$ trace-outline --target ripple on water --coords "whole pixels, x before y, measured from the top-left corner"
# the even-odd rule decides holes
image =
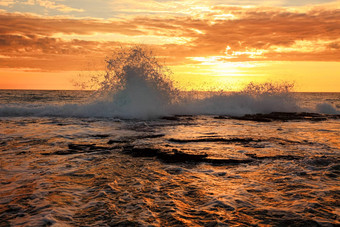
[[[40,226],[57,224],[75,226],[106,226],[111,225],[142,226],[178,226],[269,225],[280,226],[293,225],[300,226],[339,225],[337,206],[339,199],[338,179],[340,171],[339,160],[338,122],[334,121],[309,123],[303,122],[272,122],[268,124],[253,122],[249,123],[242,121],[242,127],[234,124],[239,121],[230,119],[215,119],[211,117],[198,117],[195,124],[179,119],[174,123],[164,120],[143,123],[130,121],[112,122],[105,120],[91,120],[67,119],[64,125],[62,119],[34,119],[23,124],[17,124],[18,119],[5,121],[7,131],[1,132],[0,201],[0,217],[5,225],[17,225]],[[167,163],[157,156],[165,152],[175,155],[180,153],[196,155],[206,154],[195,160],[187,160],[175,163]],[[131,155],[131,151],[152,152],[147,155]],[[15,124],[15,131],[10,130]]]

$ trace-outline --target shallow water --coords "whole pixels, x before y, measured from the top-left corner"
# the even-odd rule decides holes
[[[334,226],[339,225],[340,123],[339,119],[330,119],[323,121],[307,121],[303,120],[263,122],[258,122],[219,118],[214,115],[194,115],[152,120],[125,120],[114,118],[31,116],[18,117],[8,116],[0,118],[0,149],[1,153],[0,174],[0,214],[1,226],[159,226],[254,226],[259,225],[288,226]],[[181,152],[194,155],[207,155],[207,159],[195,159],[174,163],[170,160],[147,154],[155,149],[164,153]],[[47,103],[61,103],[83,100],[82,95],[72,96],[66,92],[65,98],[44,98]],[[17,102],[32,105],[36,103],[22,101],[22,96],[18,95]],[[146,152],[141,155],[131,154],[135,150]],[[323,102],[328,99],[319,95],[318,98]],[[340,96],[333,95],[338,102]],[[305,100],[315,100],[306,96]]]

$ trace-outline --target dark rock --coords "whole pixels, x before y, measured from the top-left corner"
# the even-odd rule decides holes
[[[175,149],[174,148],[171,152],[161,151],[160,149],[148,148],[134,148],[130,149],[125,149],[124,152],[129,154],[135,157],[156,157],[164,162],[170,163],[187,162],[200,162],[204,160],[207,156],[206,154],[201,155],[191,154],[184,153]]]
[[[261,142],[261,140],[255,140],[252,138],[231,138],[213,137],[207,137],[207,138],[189,139],[176,139],[172,138],[168,140],[170,142],[179,143],[183,143],[202,142],[216,142],[233,143],[244,143],[257,142]]]
[[[319,157],[314,157],[310,160],[307,162],[311,165],[319,167],[323,167],[328,166],[332,164],[336,164],[340,161],[339,160],[338,158],[327,157],[325,156],[321,156]]]
[[[68,148],[74,150],[79,150],[90,149],[94,147],[96,145],[94,144],[68,144]]]
[[[110,227],[134,227],[141,226],[138,222],[127,220],[123,220],[125,221],[121,221],[116,223],[110,223]]]
[[[205,162],[215,165],[230,165],[245,164],[250,163],[255,161],[251,159],[210,159],[208,158],[204,160]]]
[[[43,153],[43,155],[67,155],[79,153],[78,151],[74,150],[59,150],[61,151],[57,151],[52,153]]]
[[[247,114],[243,116],[239,117],[235,116],[229,118],[240,120],[244,120],[261,122],[282,121],[284,122],[294,120],[316,121],[324,121],[330,119],[340,119],[340,115],[324,114],[315,113],[301,112],[271,112],[273,113],[265,114]]]
[[[62,175],[64,176],[78,177],[85,178],[94,178],[95,176],[95,174],[84,174],[75,172],[72,172],[68,173]]]
[[[135,157],[155,157],[162,161],[166,163],[200,163],[204,162],[217,165],[225,165],[236,164],[249,163],[254,161],[250,159],[239,160],[237,159],[216,159],[206,158],[209,156],[206,154],[188,154],[183,152],[176,149],[169,151],[163,151],[159,149],[153,148],[142,148],[128,147],[124,147],[123,152]]]
[[[223,208],[224,210],[231,211],[235,210],[235,208],[221,201],[215,201],[213,205],[214,208]]]
[[[160,118],[164,120],[174,121],[178,121],[181,119],[179,117],[173,116],[165,116]]]
[[[105,134],[98,134],[94,135],[91,135],[91,137],[100,138],[106,138],[110,136],[111,135]]]
[[[171,161],[170,162],[173,160],[175,160],[175,162],[186,162],[184,161],[199,162],[204,161],[208,155],[206,154],[187,154],[177,150],[178,149],[173,149],[174,154],[173,152],[172,158],[170,155],[170,160],[169,159],[168,157],[165,157],[167,161]]]
[[[138,139],[147,139],[160,138],[165,136],[165,134],[148,134],[144,135],[141,135],[133,137],[129,137],[122,139],[114,140],[110,140],[109,139],[108,144],[121,143],[128,143]]]
[[[268,159],[277,160],[281,159],[286,160],[296,160],[303,159],[303,157],[299,156],[287,155],[283,155],[267,156],[258,156],[255,154],[245,154],[245,155],[254,159],[262,160],[263,159]]]
[[[305,219],[307,220],[301,219],[285,219],[276,221],[274,221],[270,224],[276,223],[273,225],[278,226],[283,226],[281,227],[288,226],[305,227],[307,226],[312,227],[317,227],[321,226],[316,221],[312,220]]]
[[[68,144],[68,148],[72,150],[89,151],[87,152],[102,150],[106,149],[110,149],[110,147],[96,146],[98,145],[92,144]]]
[[[110,140],[106,143],[108,144],[121,143],[127,143],[131,141],[126,140]]]
[[[165,116],[161,117],[161,119],[166,120],[174,121],[178,121],[183,120],[180,118],[184,118],[186,120],[194,120],[192,115],[175,115],[173,116]]]
[[[43,155],[65,155],[85,153],[99,152],[103,153],[104,152],[109,152],[109,150],[115,149],[112,147],[108,147],[98,146],[94,144],[68,144],[68,150],[60,150],[55,152],[49,153],[40,153]]]
[[[166,135],[164,134],[152,134],[148,135],[145,135],[137,136],[136,139],[143,139],[154,138],[158,138],[163,137]]]
[[[219,116],[215,116],[214,119],[229,119],[232,117],[228,116],[225,116],[221,115]]]

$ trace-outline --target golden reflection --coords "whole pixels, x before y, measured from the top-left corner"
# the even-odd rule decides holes
[[[340,127],[337,120],[325,121],[253,122],[219,118],[212,116],[181,117],[176,121],[159,120],[147,121],[121,121],[117,122],[102,120],[45,118],[17,119],[7,120],[6,127],[17,129],[7,132],[1,145],[3,149],[0,174],[2,186],[0,192],[3,203],[1,210],[6,221],[17,225],[27,222],[40,224],[47,220],[60,224],[81,225],[85,223],[89,225],[117,224],[166,225],[188,225],[193,226],[212,225],[217,223],[235,225],[242,223],[255,225],[280,224],[292,221],[305,224],[314,219],[337,224],[335,207],[338,184],[336,177],[338,173],[337,158],[340,147],[338,136]],[[129,146],[149,149],[157,147],[163,152],[175,149],[190,154],[207,153],[209,158],[236,160],[253,160],[246,163],[218,164],[185,162],[175,163],[166,163],[156,157],[135,157],[128,153]],[[77,150],[70,153],[69,144],[96,144],[101,149],[95,150]],[[110,138],[116,140],[115,144],[107,144]],[[110,136],[97,136],[104,133]],[[155,133],[162,136],[152,137]],[[59,125],[60,119],[65,124]]]

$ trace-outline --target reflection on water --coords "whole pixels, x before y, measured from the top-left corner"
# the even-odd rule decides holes
[[[234,226],[266,225],[324,226],[339,225],[339,194],[340,124],[339,120],[330,120],[318,122],[300,121],[278,122],[257,122],[228,119],[217,119],[212,116],[184,116],[174,121],[169,120],[137,121],[128,120],[80,118],[1,118],[0,123],[1,130],[0,207],[1,226],[14,225],[34,226],[55,224],[75,226],[106,226],[110,225],[133,226],[215,226],[224,224]],[[224,159],[240,161],[221,164],[215,164],[203,161],[167,163],[155,156],[145,157],[135,157],[128,154],[130,148],[156,149],[166,152],[175,150],[189,154],[207,154],[209,159]]]

